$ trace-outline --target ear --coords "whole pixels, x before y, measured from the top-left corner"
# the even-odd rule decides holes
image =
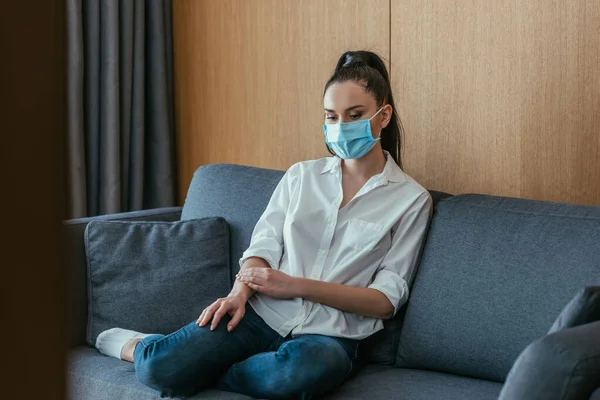
[[[382,119],[381,126],[382,129],[386,127],[390,122],[393,114],[393,109],[391,105],[387,104],[386,104],[383,108],[380,113]]]

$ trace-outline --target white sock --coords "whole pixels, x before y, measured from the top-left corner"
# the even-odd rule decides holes
[[[150,334],[145,334],[130,330],[118,328],[113,328],[102,332],[98,335],[95,346],[102,354],[120,359],[121,351],[123,347],[129,340],[137,338],[144,338],[150,336]]]

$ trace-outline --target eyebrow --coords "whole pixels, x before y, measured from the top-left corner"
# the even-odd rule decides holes
[[[364,107],[364,105],[356,105],[351,107],[350,107],[344,111],[350,111],[359,108]],[[324,110],[327,112],[336,112],[333,110],[325,108]]]

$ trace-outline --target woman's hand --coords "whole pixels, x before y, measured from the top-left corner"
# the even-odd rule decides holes
[[[298,297],[298,289],[299,279],[288,275],[280,271],[269,268],[250,268],[244,268],[237,274],[237,279],[242,282],[252,289],[271,297],[285,299]]]
[[[228,325],[228,331],[231,332],[238,324],[245,314],[245,307],[248,297],[243,293],[231,293],[227,297],[218,299],[209,306],[205,308],[196,323],[198,326],[203,327],[212,319],[210,330],[214,330],[222,318],[227,312],[232,318]]]

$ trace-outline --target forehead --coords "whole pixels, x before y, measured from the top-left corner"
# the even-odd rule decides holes
[[[375,105],[375,99],[365,91],[364,86],[359,83],[352,81],[345,81],[347,82],[336,83],[332,84],[327,90],[324,96],[324,108],[341,112],[348,108],[359,104],[368,107]]]

